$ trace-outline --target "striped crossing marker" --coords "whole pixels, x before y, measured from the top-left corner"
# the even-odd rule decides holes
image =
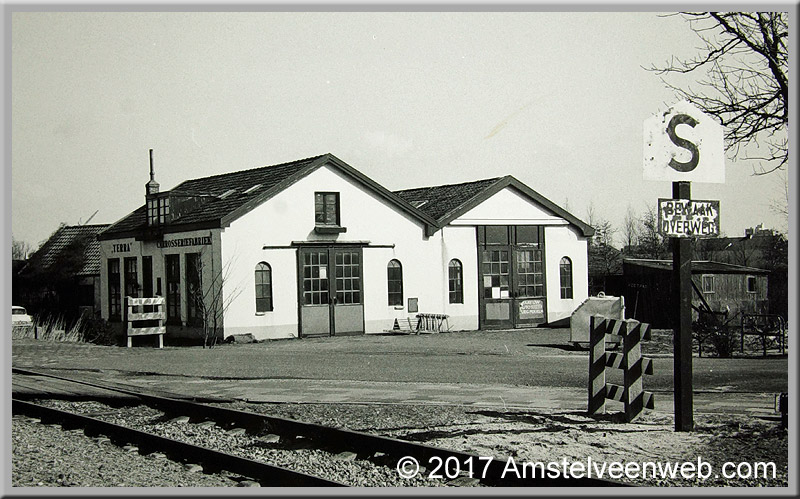
[[[641,357],[641,340],[650,340],[650,325],[629,319],[625,320],[607,319],[601,316],[592,316],[590,320],[589,391],[588,415],[605,414],[605,399],[623,402],[625,421],[630,422],[641,413],[644,408],[654,409],[653,393],[643,390],[642,375],[653,374],[653,363],[651,358]],[[623,386],[605,382],[605,367],[617,368],[623,371]],[[622,353],[607,352],[605,346],[607,339],[623,345]]]

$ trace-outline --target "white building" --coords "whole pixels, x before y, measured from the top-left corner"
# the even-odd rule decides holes
[[[568,317],[588,294],[587,241],[594,229],[512,177],[391,192],[331,154],[282,164],[186,181],[168,192],[160,192],[151,172],[145,204],[101,233],[102,316],[112,322],[122,320],[124,296],[165,296],[167,304],[167,339],[195,335],[205,316],[202,309],[216,306],[223,326],[218,335],[252,333],[257,339],[374,333],[391,329],[396,319],[416,318],[417,313],[446,314],[452,330],[511,328],[551,323]]]

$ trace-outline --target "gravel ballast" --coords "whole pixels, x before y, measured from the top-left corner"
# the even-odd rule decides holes
[[[671,416],[653,412],[646,413],[631,424],[616,423],[611,420],[595,420],[579,414],[546,414],[512,410],[500,411],[450,406],[343,404],[253,404],[237,403],[223,406],[394,437],[495,458],[513,457],[518,461],[584,460],[589,457],[598,462],[695,461],[700,457],[718,469],[725,462],[774,461],[777,473],[773,479],[756,477],[729,480],[713,477],[707,480],[663,479],[639,479],[633,483],[654,486],[786,486],[788,482],[788,437],[776,422],[743,417],[697,415],[695,433],[673,432]],[[268,433],[255,435],[210,424],[193,424],[181,418],[166,417],[158,411],[144,407],[120,409],[93,402],[80,403],[49,401],[49,405],[70,410],[238,455],[267,462],[355,486],[406,486],[410,487],[476,485],[472,481],[461,479],[451,481],[418,477],[410,480],[399,479],[393,465],[379,466],[380,461],[335,450],[328,452],[297,441],[286,441]],[[214,486],[197,479],[208,475],[188,473],[180,464],[162,474],[163,462],[117,449],[113,451],[78,432],[64,432],[58,427],[47,427],[43,430],[15,418],[14,435],[14,485],[65,485],[81,481],[65,474],[59,482],[58,472],[46,479],[34,478],[36,471],[56,469],[50,465],[22,463],[43,458],[35,452],[24,453],[25,444],[36,450],[38,443],[27,443],[29,430],[62,433],[61,440],[44,440],[57,447],[44,453],[45,464],[54,460],[47,453],[57,452],[64,441],[81,440],[92,449],[102,448],[109,460],[137,458],[141,469],[149,468],[163,480],[172,480],[180,486]],[[119,479],[106,470],[104,476],[88,481],[98,485],[159,486],[148,473],[124,475]],[[237,486],[242,477],[217,478],[222,486]],[[118,468],[125,471],[127,465],[121,463]],[[86,462],[95,462],[90,455]]]
[[[202,473],[191,473],[181,464],[156,456],[145,456],[125,450],[102,438],[96,439],[84,435],[82,431],[65,431],[58,425],[46,425],[23,416],[14,416],[12,420],[12,486],[17,487],[229,487],[238,485],[238,481],[219,475],[206,475]]]

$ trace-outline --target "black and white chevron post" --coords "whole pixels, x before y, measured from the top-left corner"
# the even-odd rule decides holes
[[[650,325],[630,319],[625,320],[611,319],[600,316],[591,316],[590,322],[589,389],[588,415],[603,414],[605,410],[605,400],[609,399],[623,402],[625,421],[630,422],[641,413],[644,408],[654,409],[653,393],[643,390],[643,382],[642,378],[644,374],[653,375],[653,363],[651,358],[641,357],[641,340],[650,340]],[[605,382],[605,367],[617,368],[623,370],[623,386]],[[606,341],[622,344],[622,353],[606,352]]]

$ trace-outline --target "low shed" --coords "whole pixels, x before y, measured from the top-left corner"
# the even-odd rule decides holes
[[[700,307],[704,300],[712,310],[719,312],[727,311],[729,317],[744,313],[769,313],[767,297],[767,270],[713,261],[692,261],[693,298],[692,302],[695,307]],[[658,328],[669,328],[673,326],[672,271],[672,260],[626,259],[623,263],[623,272],[625,283],[625,302],[629,316]],[[693,314],[693,321],[697,318],[696,310]]]

